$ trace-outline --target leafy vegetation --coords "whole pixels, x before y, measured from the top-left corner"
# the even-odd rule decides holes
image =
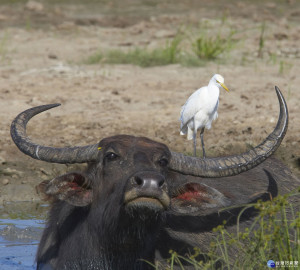
[[[264,38],[265,30],[265,22],[263,22],[261,26],[260,36],[259,41],[258,56],[258,57],[263,58],[263,49],[265,45],[265,36]]]
[[[192,67],[205,66],[210,60],[220,64],[229,62],[233,64],[239,63],[243,65],[254,64],[255,67],[259,66],[258,62],[263,61],[265,57],[267,63],[274,65],[279,64],[279,74],[284,75],[289,72],[291,68],[291,64],[287,63],[278,49],[271,48],[275,45],[265,43],[269,35],[270,30],[264,21],[253,27],[245,28],[241,28],[231,25],[225,16],[218,20],[211,21],[207,20],[202,21],[197,27],[191,26],[183,26],[177,29],[178,34],[172,39],[168,40],[163,46],[152,49],[148,47],[135,47],[128,50],[122,49],[102,50],[90,56],[84,63],[89,64],[105,63],[112,64],[131,64],[146,67],[159,66],[173,64],[179,64],[186,67]],[[247,35],[256,36],[258,40],[257,47],[253,51],[249,50],[236,50],[231,54],[234,49],[238,47],[246,46]],[[269,55],[267,60],[265,56]]]
[[[192,43],[192,47],[193,51],[198,58],[208,60],[215,59],[220,55],[225,52],[230,50],[233,46],[234,42],[232,38],[235,32],[231,32],[228,36],[224,37],[221,36],[220,33],[216,34],[217,35],[210,36],[205,33],[203,33]]]
[[[179,265],[181,269],[185,269],[185,265],[193,266],[194,269],[216,269],[216,264],[221,269],[229,269],[233,270],[248,269],[266,269],[268,260],[272,260],[278,263],[287,262],[299,262],[300,256],[300,213],[290,201],[298,201],[294,198],[300,197],[300,189],[284,196],[279,196],[270,201],[264,202],[259,201],[255,204],[248,204],[240,214],[239,218],[244,211],[252,207],[258,210],[258,214],[251,225],[241,232],[238,225],[236,233],[229,233],[226,229],[226,224],[221,225],[214,229],[216,235],[215,240],[211,242],[209,252],[205,256],[209,258],[206,262],[197,260],[197,257],[204,252],[196,248],[194,254],[188,257],[179,256],[176,252],[171,252],[171,256],[168,263],[168,268],[162,268],[162,265],[157,265],[155,269],[172,269],[175,264]],[[229,250],[233,250],[237,252],[235,258],[231,258],[229,254]],[[292,269],[299,269],[296,266]],[[285,269],[285,267],[280,268]]]
[[[125,51],[117,49],[98,52],[88,58],[85,62],[88,64],[104,63],[115,64],[132,64],[144,67],[159,66],[173,64],[177,63],[186,66],[202,66],[205,61],[215,59],[225,52],[230,51],[234,43],[232,38],[235,32],[233,31],[228,35],[223,37],[219,34],[212,36],[208,35],[207,32],[203,32],[197,37],[195,41],[192,40],[188,45],[185,51],[181,48],[182,41],[187,37],[183,34],[178,34],[163,47],[150,50],[147,48],[141,48],[137,47],[129,51]]]
[[[166,45],[162,48],[158,48],[151,50],[144,48],[136,48],[127,52],[120,50],[110,50],[105,53],[99,52],[94,55],[90,56],[87,60],[87,64],[94,64],[99,62],[113,64],[132,64],[144,67],[158,66],[171,64],[178,63],[178,59],[180,52],[179,45],[181,41],[181,37],[177,35],[174,39],[166,43]]]

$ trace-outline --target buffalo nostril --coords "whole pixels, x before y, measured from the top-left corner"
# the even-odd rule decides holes
[[[163,186],[165,182],[163,178],[162,180],[159,181],[158,186],[161,187]]]
[[[139,177],[135,177],[135,181],[138,186],[142,186],[144,183],[143,179],[142,179]]]
[[[165,181],[164,177],[160,177],[155,175],[154,176],[150,175],[144,175],[140,174],[142,175],[137,175],[133,178],[133,182],[132,183],[135,187],[145,189],[149,189],[147,188],[154,189],[160,189],[164,187]]]

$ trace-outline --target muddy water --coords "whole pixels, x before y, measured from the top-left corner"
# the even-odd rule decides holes
[[[30,270],[36,269],[35,256],[37,248],[44,226],[44,222],[48,206],[43,204],[28,202],[20,202],[16,203],[7,203],[0,207],[0,269],[11,270]]]

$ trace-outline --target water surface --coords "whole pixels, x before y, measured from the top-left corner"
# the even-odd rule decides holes
[[[44,226],[47,209],[47,205],[29,202],[19,202],[17,203],[7,203],[0,207],[0,269],[11,270],[31,270],[36,269],[35,256],[37,248]]]

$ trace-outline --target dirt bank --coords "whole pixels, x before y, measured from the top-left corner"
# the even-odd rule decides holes
[[[20,152],[12,142],[9,133],[10,123],[17,114],[31,106],[60,102],[62,106],[36,117],[28,126],[28,134],[37,142],[53,146],[83,145],[96,142],[104,137],[122,133],[148,137],[167,144],[173,151],[192,152],[192,143],[179,135],[179,116],[180,108],[191,93],[201,86],[206,85],[214,73],[222,74],[231,93],[221,92],[219,112],[219,118],[205,135],[206,147],[210,156],[238,153],[260,142],[274,127],[277,120],[279,109],[274,85],[279,86],[287,100],[290,116],[289,131],[276,155],[300,177],[300,120],[299,116],[300,98],[300,51],[299,47],[300,33],[300,8],[296,1],[281,1],[278,5],[268,1],[260,1],[259,5],[252,2],[231,1],[224,8],[212,1],[208,4],[196,4],[197,1],[186,1],[178,6],[154,2],[152,6],[139,7],[133,4],[121,6],[114,2],[103,4],[103,9],[93,6],[67,3],[52,5],[33,1],[11,5],[0,4],[0,185],[0,201],[38,200],[34,187],[40,181],[65,172],[71,166],[49,164],[31,159]],[[146,68],[131,65],[85,64],[86,57],[100,49],[117,48],[126,50],[138,46],[159,47],[175,35],[178,29],[184,28],[186,32],[202,27],[205,20],[216,31],[238,30],[236,37],[238,42],[225,59],[209,61],[200,67],[185,67],[180,64]],[[262,33],[261,26],[266,25],[261,53],[262,57],[257,56]]]

